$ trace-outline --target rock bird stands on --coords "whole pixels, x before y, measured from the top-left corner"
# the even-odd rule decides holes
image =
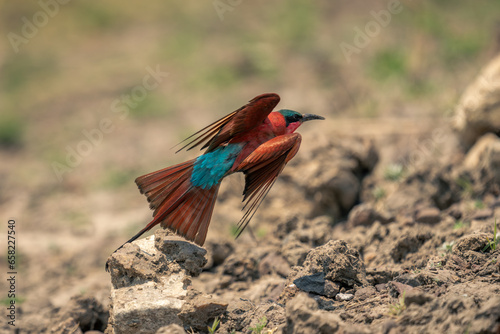
[[[292,159],[298,151],[301,141],[301,135],[293,132],[303,123],[310,120],[325,118],[311,114],[301,114],[295,111],[285,109],[271,112],[281,99],[276,93],[258,95],[244,106],[199,131],[186,139],[191,141],[179,150],[185,149],[189,150],[203,144],[202,149],[206,149],[204,154],[192,160],[138,177],[135,181],[141,192],[146,195],[153,213],[153,220],[126,243],[131,242],[158,224],[179,234],[201,246],[204,244],[220,184],[223,178],[233,173],[240,172],[245,173],[245,187],[243,193],[246,211],[238,225],[238,237],[245,228],[288,161]]]

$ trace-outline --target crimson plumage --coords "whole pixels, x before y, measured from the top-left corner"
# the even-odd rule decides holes
[[[127,242],[131,242],[158,224],[169,229],[202,246],[205,240],[220,184],[224,177],[233,173],[240,172],[245,173],[244,204],[245,212],[238,226],[238,235],[244,230],[262,201],[287,163],[298,151],[301,141],[301,135],[294,132],[303,122],[314,119],[325,119],[313,114],[303,114],[290,110],[272,111],[280,100],[279,94],[271,93],[256,96],[245,105],[187,138],[184,142],[189,141],[179,151],[183,149],[189,150],[202,144],[201,149],[206,149],[204,154],[195,159],[138,177],[136,182],[141,192],[146,195],[153,213],[153,220]]]

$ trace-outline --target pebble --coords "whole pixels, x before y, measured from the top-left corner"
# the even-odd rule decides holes
[[[372,225],[375,221],[379,221],[382,223],[387,223],[390,219],[383,216],[376,211],[371,204],[364,203],[356,206],[350,211],[348,219],[348,223],[353,227],[358,226],[368,226]]]
[[[353,294],[339,293],[334,298],[338,301],[348,301],[352,299],[353,299],[354,295]]]
[[[415,215],[415,220],[420,223],[430,224],[434,224],[439,223],[441,219],[440,216],[440,210],[436,208],[432,207],[428,207],[430,208],[426,208],[418,210]]]

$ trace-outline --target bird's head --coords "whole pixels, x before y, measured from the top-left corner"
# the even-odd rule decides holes
[[[291,133],[295,131],[301,124],[307,121],[314,120],[324,120],[325,118],[321,116],[313,114],[302,114],[298,112],[291,110],[287,109],[283,109],[278,111],[284,117],[286,124],[287,133]]]

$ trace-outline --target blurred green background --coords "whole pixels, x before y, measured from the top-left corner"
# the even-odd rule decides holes
[[[449,114],[461,93],[483,65],[499,50],[500,23],[500,1],[485,0],[401,1],[402,11],[397,14],[348,60],[340,48],[341,43],[354,44],[358,29],[364,30],[367,23],[375,20],[372,11],[387,10],[390,1],[310,1],[306,0],[173,2],[152,0],[143,2],[81,0],[47,1],[2,1],[0,7],[0,29],[3,42],[0,47],[0,211],[19,220],[24,240],[22,247],[27,262],[38,253],[57,257],[63,250],[94,245],[103,245],[91,262],[59,262],[69,275],[85,275],[89,268],[99,268],[113,249],[149,220],[150,213],[132,181],[135,177],[192,156],[188,154],[174,155],[170,148],[188,135],[244,104],[256,95],[266,92],[276,92],[282,96],[281,107],[324,115],[329,119],[322,128],[327,136],[334,132],[336,119],[441,118]],[[148,68],[168,73],[154,89],[144,90],[144,79],[149,73]],[[111,122],[113,128],[93,137],[97,144],[92,144],[85,134],[100,128],[103,119]],[[85,152],[69,167],[67,159],[71,150]],[[134,93],[141,98],[126,104],[126,96]],[[312,134],[314,128],[301,130]]]

